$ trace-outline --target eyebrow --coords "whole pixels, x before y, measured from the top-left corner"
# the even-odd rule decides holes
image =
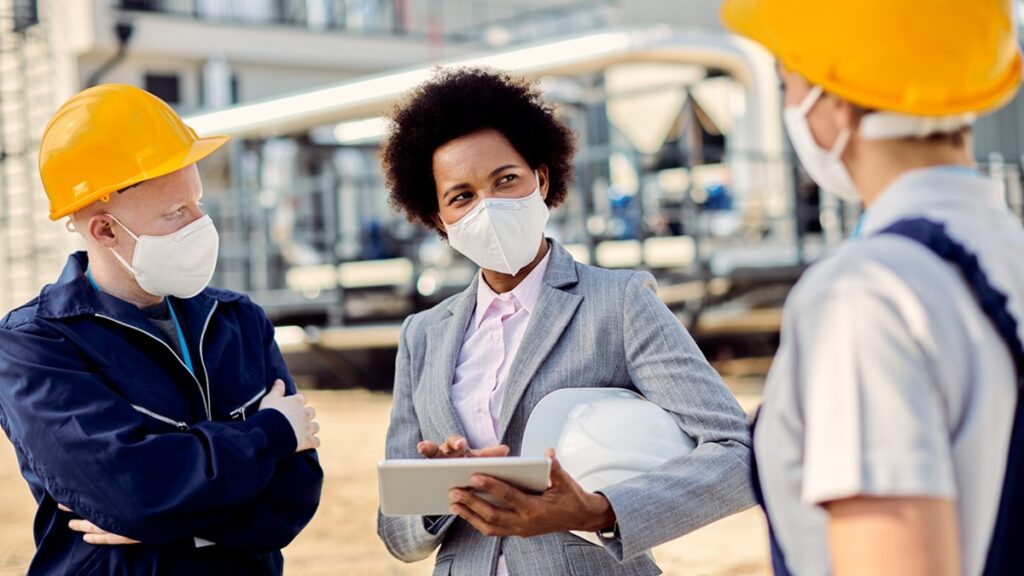
[[[447,198],[451,193],[469,188],[469,184],[465,183],[461,183],[451,187],[443,193],[442,198]],[[500,173],[511,168],[516,168],[516,164],[507,164],[495,169],[490,173],[489,177],[494,177]]]

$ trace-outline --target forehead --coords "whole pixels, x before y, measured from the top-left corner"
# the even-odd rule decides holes
[[[202,195],[202,188],[196,167],[192,165],[166,175],[146,181],[136,187],[126,191],[125,195],[130,197],[125,199],[135,204],[148,207],[163,208],[175,205],[196,202]]]
[[[486,129],[463,136],[444,144],[435,151],[433,157],[433,167],[435,175],[439,178],[450,179],[468,178],[489,172],[500,165],[509,164],[525,165],[526,161],[505,137],[498,130]]]

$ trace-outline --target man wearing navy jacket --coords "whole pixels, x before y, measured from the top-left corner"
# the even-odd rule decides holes
[[[202,187],[195,164],[221,146],[227,137],[199,138],[163,101],[135,87],[103,84],[77,94],[58,111],[43,135],[39,165],[53,220],[69,216],[68,227],[83,236],[88,250],[71,255],[61,276],[35,299],[0,320],[0,424],[14,445],[22,472],[39,506],[33,527],[37,549],[28,574],[188,574],[282,574],[281,551],[311,519],[319,503],[323,475],[314,449],[319,445],[314,410],[296,390],[273,336],[275,330],[262,310],[244,295],[209,287],[219,250],[217,231],[201,208]]]

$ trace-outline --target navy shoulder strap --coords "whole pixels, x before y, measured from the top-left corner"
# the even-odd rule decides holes
[[[957,267],[986,315],[990,319],[1012,355],[1016,369],[1018,392],[1006,470],[996,522],[983,576],[1024,575],[1024,548],[1020,544],[1024,539],[1024,490],[1019,489],[1024,478],[1024,417],[1021,391],[1024,387],[1024,347],[1019,337],[1017,320],[1010,314],[1007,305],[1008,297],[993,286],[981,268],[976,256],[948,235],[943,224],[922,218],[899,221],[883,230],[881,234],[893,234],[913,240],[928,248],[939,257]]]
[[[791,576],[786,563],[785,555],[776,535],[771,517],[768,511],[760,481],[759,469],[755,452],[752,448],[750,470],[753,492],[756,502],[761,508],[765,515],[767,525],[773,574],[777,576]],[[755,435],[761,408],[757,409],[750,425],[750,432],[752,441]]]

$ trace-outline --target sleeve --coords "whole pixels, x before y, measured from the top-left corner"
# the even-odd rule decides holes
[[[750,443],[745,414],[680,322],[656,296],[654,279],[649,273],[635,273],[626,286],[623,313],[625,354],[631,381],[645,398],[674,414],[684,432],[696,441],[696,449],[688,455],[672,460],[645,474],[602,490],[617,516],[617,538],[600,538],[606,549],[619,561],[629,560],[656,546],[754,505],[749,467]]]
[[[955,498],[956,491],[945,404],[938,388],[933,365],[909,329],[909,324],[893,301],[869,287],[829,290],[803,309],[795,324],[801,360],[798,377],[804,402],[805,439],[804,470],[802,499],[811,505],[858,495],[883,496],[920,496]]]
[[[30,323],[15,330],[2,330],[0,347],[0,418],[11,440],[27,458],[28,464],[54,498],[108,531],[155,545],[193,537],[205,527],[224,520],[225,510],[259,496],[270,482],[279,462],[293,453],[297,444],[287,419],[277,411],[264,411],[235,426],[206,421],[180,433],[149,434],[142,416],[89,369],[89,364],[60,333]]]
[[[255,499],[235,507],[236,511],[228,521],[199,531],[199,537],[221,546],[278,550],[288,545],[312,519],[319,505],[324,475],[316,451],[310,450],[288,455],[278,460],[271,479]],[[261,309],[257,309],[262,328],[269,388],[278,377],[286,382],[286,395],[296,394],[297,389],[274,337],[274,327]]]
[[[408,331],[413,317],[409,317],[402,326],[396,363],[392,413],[386,440],[386,459],[407,459],[418,458],[417,445],[422,439],[419,422],[413,406],[413,378],[408,340]],[[408,516],[394,517],[385,516],[378,510],[378,535],[392,556],[405,562],[414,562],[428,557],[442,542],[455,517],[450,515],[438,517]]]

